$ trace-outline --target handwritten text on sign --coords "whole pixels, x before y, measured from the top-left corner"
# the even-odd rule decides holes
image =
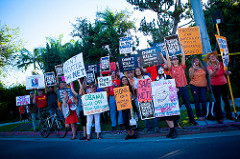
[[[172,35],[167,37],[164,37],[164,39],[165,45],[168,51],[169,56],[177,55],[182,53],[180,44],[179,39],[177,33],[176,35]]]
[[[155,111],[155,117],[171,116],[176,115],[180,115],[180,111],[178,102],[178,98],[177,93],[175,81],[174,79],[171,79],[167,80],[155,81],[151,83],[152,87],[153,100]]]
[[[107,76],[103,77],[98,77],[98,86],[99,88],[103,88],[112,86],[112,80],[111,76]]]
[[[79,54],[74,56],[68,60],[63,64],[63,67],[64,75],[66,83],[69,83],[78,79],[79,78],[86,76],[85,66],[84,65],[82,53]]]
[[[199,27],[197,25],[196,27],[182,28],[178,28],[178,33],[180,42],[183,44],[183,49],[185,54],[187,55],[202,54],[202,45],[201,40]]]
[[[114,88],[114,94],[116,102],[118,112],[120,110],[131,109],[132,107],[131,94],[129,88],[129,86],[126,86],[122,87]]]
[[[224,67],[227,68],[229,64],[229,52],[228,48],[227,41],[226,37],[215,35],[220,49],[222,56]]]
[[[137,97],[139,102],[145,102],[150,101],[152,100],[151,89],[151,82],[149,78],[141,80],[138,80],[138,92]]]
[[[107,96],[107,92],[105,91],[101,92],[99,92],[87,94],[83,95],[82,98],[83,107],[84,115],[96,114],[99,113],[107,111],[109,111],[109,108]]]
[[[16,99],[16,106],[22,106],[30,104],[30,95],[26,95],[24,96],[17,96]]]

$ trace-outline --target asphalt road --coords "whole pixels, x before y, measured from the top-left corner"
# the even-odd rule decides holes
[[[55,159],[65,158],[63,159],[73,158],[80,159],[92,158],[96,159],[98,158],[111,159],[115,158],[128,159],[126,158],[134,159],[132,158],[150,159],[154,158],[163,159],[181,158],[188,159],[205,159],[209,158],[214,159],[226,159],[239,158],[240,144],[240,131],[232,131],[230,132],[225,132],[202,134],[180,136],[176,139],[167,139],[164,137],[146,138],[132,139],[127,141],[120,139],[105,139],[101,140],[93,139],[87,142],[76,140],[72,141],[68,139],[46,138],[48,139],[36,138],[0,138],[0,155],[1,159],[10,158],[25,159],[44,159],[48,158]]]

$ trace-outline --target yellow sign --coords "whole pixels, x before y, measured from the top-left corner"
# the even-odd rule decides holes
[[[198,26],[194,27],[184,28],[178,28],[178,31],[179,39],[183,46],[183,50],[185,54],[185,55],[189,55],[202,54],[202,45],[201,40],[200,31]]]
[[[120,110],[131,109],[132,107],[131,95],[130,91],[129,86],[122,86],[124,87],[120,87],[114,88],[114,94],[116,102],[117,109],[118,111]]]

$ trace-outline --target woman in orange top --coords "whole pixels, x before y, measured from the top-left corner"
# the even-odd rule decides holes
[[[194,57],[192,60],[192,66],[189,70],[189,76],[191,80],[190,83],[190,87],[192,94],[194,98],[195,107],[196,111],[196,114],[199,120],[203,120],[206,115],[207,111],[206,104],[206,97],[207,85],[207,81],[206,74],[207,76],[206,70],[201,61],[198,57]],[[200,106],[200,105],[200,101],[202,105],[202,110]]]

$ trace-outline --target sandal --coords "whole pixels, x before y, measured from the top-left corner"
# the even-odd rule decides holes
[[[101,138],[100,136],[96,138],[100,140],[104,138]]]
[[[77,137],[73,137],[69,140],[75,140],[76,138]]]
[[[91,139],[86,138],[88,139],[85,139],[85,142],[87,142]]]

